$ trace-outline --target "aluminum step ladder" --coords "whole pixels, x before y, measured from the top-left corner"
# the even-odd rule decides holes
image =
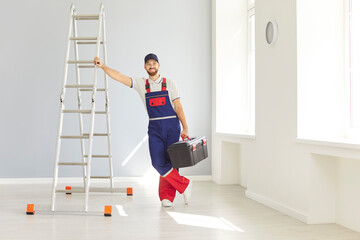
[[[84,193],[85,200],[84,205],[84,211],[88,213],[88,204],[90,188],[90,179],[94,178],[103,179],[109,179],[110,183],[110,188],[105,190],[109,192],[120,192],[114,188],[113,175],[113,165],[111,151],[111,144],[110,139],[111,135],[110,126],[108,86],[108,78],[104,72],[104,88],[98,88],[98,68],[94,65],[93,60],[79,60],[79,45],[96,44],[96,51],[93,56],[99,56],[102,45],[103,62],[107,65],[106,50],[105,19],[104,6],[102,3],[100,6],[99,14],[93,15],[77,15],[74,5],[72,3],[70,11],[66,51],[62,90],[60,97],[60,112],[57,139],[54,171],[52,191],[52,196],[51,211],[55,211],[56,193]],[[60,166],[81,166],[83,169],[83,177],[84,187],[70,190],[57,190],[59,169]],[[80,139],[81,151],[82,156],[80,162],[60,162],[60,157],[61,141],[67,139],[71,140]],[[62,135],[64,114],[78,114],[80,135]],[[77,21],[98,21],[96,37],[79,37],[77,30]],[[109,169],[109,176],[91,176],[91,163],[94,158],[103,158],[108,159]],[[107,137],[108,153],[101,155],[93,155],[93,137]],[[67,89],[72,89],[77,91],[77,97],[78,109],[65,109],[64,103]],[[82,84],[80,80],[80,68],[94,68],[93,84]],[[104,133],[94,133],[95,115],[106,115],[106,126],[107,131]],[[81,91],[88,91],[92,92],[91,99],[91,109],[83,109],[81,105]],[[97,91],[101,91],[105,92],[105,111],[97,111],[95,107],[96,103],[96,95]],[[71,64],[75,66],[76,80],[76,84],[67,84],[68,78],[68,69]],[[90,124],[88,133],[84,133],[83,115],[90,115]],[[75,59],[69,59],[71,45],[74,52]],[[88,141],[87,155],[85,152],[85,139]]]

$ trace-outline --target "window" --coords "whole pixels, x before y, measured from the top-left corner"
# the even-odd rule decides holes
[[[216,96],[216,132],[219,133],[243,135],[254,135],[254,116],[255,104],[254,106],[255,80],[255,19],[254,0],[242,1],[233,0],[231,1],[216,1],[216,35],[215,39],[216,51],[216,67],[216,84],[215,88]]]
[[[347,29],[346,39],[347,45],[347,74],[347,135],[350,137],[360,137],[360,0],[348,0],[346,8],[346,21]]]
[[[297,2],[297,93],[297,123],[298,131],[297,138],[301,139],[327,141],[341,141],[340,139],[347,138],[346,127],[346,111],[347,107],[346,98],[346,53],[345,28],[345,8],[343,0],[303,0]]]

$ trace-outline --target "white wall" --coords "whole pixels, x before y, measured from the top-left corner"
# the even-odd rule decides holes
[[[295,214],[302,215],[307,209],[307,202],[302,201],[306,194],[308,175],[306,162],[300,162],[292,156],[297,156],[296,150],[293,146],[296,138],[296,79],[297,73],[296,66],[296,2],[275,0],[271,1],[260,1],[255,2],[255,52],[255,63],[256,75],[255,86],[256,120],[255,125],[256,139],[250,148],[251,161],[247,161],[247,194],[260,197],[263,201],[273,202],[279,208],[286,206],[291,209],[296,209]],[[265,26],[269,20],[277,20],[279,35],[275,45],[267,45],[265,38]]]
[[[256,97],[256,120],[255,139],[213,133],[213,180],[219,184],[237,183],[246,187],[246,195],[253,199],[307,223],[336,223],[360,231],[359,212],[359,198],[360,170],[360,154],[359,145],[312,142],[302,143],[297,140],[297,85],[298,81],[297,54],[297,0],[256,0],[255,6],[256,26]],[[279,28],[279,36],[276,44],[269,46],[265,40],[265,25],[270,20],[276,20]],[[227,61],[215,55],[216,59],[213,63],[213,85],[217,81],[222,81],[215,72],[219,70],[216,62]],[[226,4],[225,2],[213,0],[213,4]],[[213,22],[218,17],[213,10]],[[236,163],[230,164],[234,158],[239,158]],[[237,174],[232,173],[234,168],[239,170]],[[214,52],[218,44],[213,43]],[[213,89],[213,98],[217,97]],[[237,147],[228,144],[238,144]],[[212,119],[216,121],[214,114]]]
[[[2,2],[3,13],[0,17],[0,26],[3,35],[0,40],[2,93],[0,97],[0,107],[2,116],[0,120],[0,177],[6,178],[23,177],[52,177],[55,153],[55,147],[59,110],[59,98],[62,81],[70,1],[42,0],[29,1],[21,0]],[[161,65],[160,73],[175,80],[179,87],[190,130],[191,136],[203,135],[210,136],[211,118],[209,104],[211,97],[211,2],[204,0],[170,1],[166,0],[152,1],[141,0],[131,1],[104,0],[106,16],[108,57],[108,65],[129,76],[146,76],[143,66],[143,57],[150,52],[158,53]],[[121,166],[123,162],[138,144],[142,142],[147,133],[147,114],[136,92],[114,81],[110,81],[110,90],[113,156],[115,165],[115,177],[143,176],[151,166],[148,151],[148,142],[144,141],[138,150],[125,166]],[[79,14],[94,14],[98,12],[100,1],[75,0],[75,5]],[[211,170],[211,157],[192,168],[181,170],[185,175],[209,175]],[[80,176],[80,172],[68,168],[60,172],[60,176]],[[65,155],[69,158],[79,156],[70,150]]]

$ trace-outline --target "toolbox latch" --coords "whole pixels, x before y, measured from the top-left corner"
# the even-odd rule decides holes
[[[192,147],[192,151],[195,151],[196,149],[196,144],[193,144]]]

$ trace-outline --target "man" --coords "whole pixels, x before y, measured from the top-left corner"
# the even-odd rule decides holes
[[[94,57],[94,64],[104,70],[107,75],[113,79],[116,80],[137,91],[147,110],[149,117],[148,133],[149,139],[149,149],[153,167],[160,173],[159,188],[159,196],[163,207],[170,207],[175,197],[177,191],[184,196],[184,203],[188,204],[191,194],[192,181],[180,175],[177,169],[173,169],[167,151],[168,146],[179,140],[180,134],[180,121],[183,127],[181,134],[182,138],[189,138],[188,127],[177,87],[174,81],[161,77],[158,72],[160,65],[158,58],[155,54],[151,53],[144,58],[145,63],[144,67],[150,78],[131,78],[122,74],[119,72],[104,65],[98,57]]]

